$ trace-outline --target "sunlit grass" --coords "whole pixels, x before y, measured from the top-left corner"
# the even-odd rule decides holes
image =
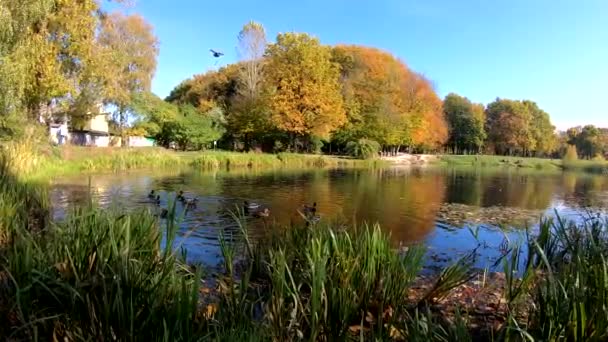
[[[4,154],[9,156],[12,161],[11,166],[15,174],[32,179],[48,179],[56,176],[86,173],[115,172],[151,168],[173,168],[180,167],[204,170],[225,169],[315,168],[376,167],[380,167],[386,165],[380,160],[360,160],[343,157],[283,153],[279,154],[247,153],[220,151],[190,152],[176,152],[160,148],[99,148],[70,146],[60,147],[45,146],[42,152],[40,147],[26,142],[22,143],[15,142],[4,147]]]
[[[530,168],[542,170],[556,170],[561,169],[562,165],[561,160],[529,157],[517,157],[488,155],[442,155],[439,159],[439,163],[450,165],[485,167],[502,167],[525,168]]]

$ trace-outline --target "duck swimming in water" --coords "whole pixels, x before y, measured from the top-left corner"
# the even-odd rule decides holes
[[[177,197],[175,198],[179,201],[183,201],[182,202],[186,200],[185,196],[184,198],[184,193],[181,189],[178,193]]]
[[[259,218],[269,217],[270,216],[270,212],[269,208],[265,207],[267,208],[262,209],[264,210],[256,211],[253,215],[254,217]]]
[[[160,213],[160,218],[165,219],[168,215],[168,210],[164,208],[163,208]]]
[[[260,204],[253,202],[244,201],[244,207],[248,209],[253,210],[258,209],[260,206]]]
[[[252,202],[244,201],[243,208],[244,214],[247,215],[251,212],[254,211],[258,211],[256,210],[260,209],[260,204],[259,204]]]
[[[316,214],[317,208],[317,204],[315,201],[312,206],[306,205],[306,203],[303,207],[303,213],[308,216]]]
[[[192,198],[194,199],[184,199],[183,202],[187,209],[192,209],[196,208],[197,202],[198,204],[198,199],[196,198]]]
[[[152,189],[148,195],[149,200],[150,199],[154,199],[156,197],[155,192],[156,191]]]
[[[157,195],[155,201],[156,205],[157,205],[159,206],[161,202],[160,195]]]

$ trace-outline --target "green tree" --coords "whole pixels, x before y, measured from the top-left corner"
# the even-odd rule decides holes
[[[366,159],[371,159],[377,157],[380,149],[380,144],[373,140],[366,139],[362,138],[357,141],[352,141],[347,143],[346,148],[347,153],[352,156],[357,158]]]
[[[130,104],[129,111],[135,114],[139,120],[134,123],[135,126],[145,131],[148,136],[156,137],[159,144],[167,147],[171,141],[163,140],[161,134],[165,125],[175,122],[178,118],[179,113],[177,105],[164,101],[154,94],[149,92],[143,92],[135,95]]]
[[[292,138],[292,147],[295,147],[295,137],[300,136],[306,136],[313,135],[325,138],[346,122],[346,118],[339,83],[339,70],[337,65],[331,61],[331,49],[320,44],[319,40],[302,33],[287,33],[278,35],[276,43],[269,46],[267,50],[268,65],[266,78],[268,83],[272,88],[269,95],[269,100],[272,117],[272,123],[279,129],[290,134]]]
[[[486,138],[484,124],[485,118],[483,106],[473,104],[469,99],[450,92],[445,98],[443,104],[443,108],[449,127],[449,136],[448,145],[452,148],[455,153],[472,152],[479,152]]]
[[[153,28],[140,15],[126,15],[116,12],[104,17],[98,40],[109,52],[112,68],[108,72],[106,102],[116,107],[115,119],[119,124],[124,147],[126,143],[124,130],[127,124],[129,113],[128,109],[131,101],[137,93],[144,92],[150,90],[152,78],[156,68],[156,58],[158,54],[158,41],[153,32]]]
[[[223,112],[218,108],[214,108],[205,113],[200,113],[197,109],[190,105],[181,105],[179,108],[179,113],[176,120],[164,124],[160,134],[161,141],[176,142],[182,150],[198,150],[203,149],[213,142],[219,139],[225,133]]]

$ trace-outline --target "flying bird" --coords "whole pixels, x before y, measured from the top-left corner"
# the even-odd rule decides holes
[[[218,58],[224,55],[224,53],[210,49],[211,54],[212,52],[213,57]]]

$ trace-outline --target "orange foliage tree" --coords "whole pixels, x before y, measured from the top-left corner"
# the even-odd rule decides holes
[[[375,48],[351,46],[338,46],[333,49],[333,58],[341,67],[342,92],[349,122],[336,134],[335,139],[338,144],[343,144],[349,141],[365,138],[376,140],[385,147],[397,148],[404,146],[426,149],[434,149],[443,145],[447,138],[447,126],[442,110],[442,101],[434,91],[430,82],[422,76],[410,70],[404,63],[388,53]]]

